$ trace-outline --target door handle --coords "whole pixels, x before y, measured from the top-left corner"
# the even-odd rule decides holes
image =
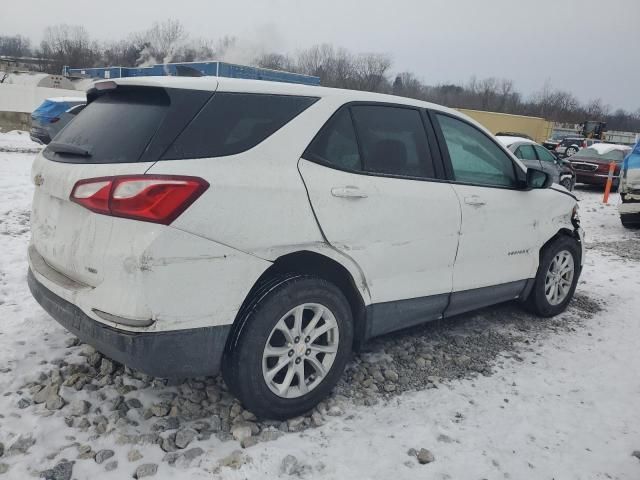
[[[486,204],[487,203],[478,196],[474,195],[470,196],[464,197],[464,202],[469,205],[474,206],[482,206]]]
[[[367,194],[362,191],[356,186],[346,186],[342,187],[335,187],[331,189],[331,194],[336,197],[349,198],[367,198]]]

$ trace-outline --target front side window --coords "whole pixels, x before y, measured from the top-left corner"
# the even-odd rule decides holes
[[[536,154],[532,145],[522,145],[518,147],[515,153],[517,157],[523,160],[537,160]]]
[[[377,173],[426,178],[434,178],[435,174],[429,150],[427,137],[420,112],[414,109],[379,105],[360,105],[351,107],[363,159],[363,170],[373,173]]]
[[[318,98],[282,95],[218,92],[212,98],[184,130],[163,156],[163,160],[215,157],[238,154],[254,147],[274,133],[314,103]]]
[[[436,114],[448,151],[456,181],[480,185],[504,187],[514,187],[518,184],[513,163],[506,153],[501,149],[485,134],[476,128],[462,121],[443,114]]]
[[[350,113],[348,108],[343,108],[334,115],[314,139],[303,155],[303,157],[312,160],[327,163],[340,169],[353,170],[361,170],[361,163],[356,136]]]

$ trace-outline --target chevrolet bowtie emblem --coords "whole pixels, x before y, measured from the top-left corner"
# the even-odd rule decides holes
[[[41,174],[37,174],[34,178],[34,182],[36,186],[41,186],[44,182],[44,178]]]

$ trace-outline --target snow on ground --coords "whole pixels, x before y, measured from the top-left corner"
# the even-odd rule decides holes
[[[67,427],[64,416],[70,416],[69,407],[50,412],[44,405],[18,405],[19,400],[31,396],[19,388],[36,380],[60,360],[84,363],[82,347],[64,348],[70,336],[41,310],[29,294],[26,284],[26,249],[29,237],[30,175],[31,154],[5,152],[0,154],[0,439],[5,454],[0,453],[0,479],[24,479],[59,464],[63,458],[74,461],[73,479],[129,479],[140,464],[159,464],[155,478],[291,478],[417,479],[498,479],[640,479],[640,460],[630,454],[640,448],[640,318],[639,232],[622,229],[615,208],[616,194],[610,206],[601,205],[601,192],[585,188],[577,190],[590,249],[579,288],[580,295],[603,302],[604,310],[567,328],[548,331],[523,343],[518,354],[506,354],[496,359],[492,375],[448,381],[431,388],[397,395],[372,406],[345,405],[343,415],[323,417],[324,425],[255,445],[229,456],[241,447],[236,440],[212,438],[195,441],[188,447],[200,447],[205,451],[187,466],[185,462],[170,467],[158,445],[129,445],[120,441],[125,428],[120,422],[111,433],[97,435],[93,427],[84,430]],[[107,402],[98,400],[109,391],[74,390],[65,386],[65,398],[90,400],[93,414],[111,415]],[[103,463],[79,458],[78,446],[89,444],[93,450],[112,449],[115,455]],[[32,435],[36,442],[25,454],[7,452],[20,436]],[[435,455],[435,461],[423,466],[407,450],[425,448]],[[23,139],[17,134],[0,134],[0,145],[21,146]],[[152,389],[142,390],[137,398],[145,405],[153,395],[166,395],[172,387],[165,387],[155,394]],[[368,355],[371,362],[389,360],[383,350]],[[131,409],[128,418],[143,425],[148,422]],[[135,448],[144,457],[130,462],[126,456]],[[452,322],[474,324],[473,315]],[[107,472],[104,467],[117,460],[117,469]],[[616,253],[626,248],[625,260]],[[136,384],[131,377],[125,383]]]
[[[15,130],[5,133],[0,133],[0,152],[37,153],[43,146],[31,140],[28,132]]]

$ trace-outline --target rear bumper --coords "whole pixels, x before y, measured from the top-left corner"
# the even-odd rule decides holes
[[[49,143],[51,139],[49,133],[42,129],[36,128],[31,128],[30,132],[30,136],[31,140],[37,143],[43,144],[45,145]]]
[[[84,342],[89,344],[108,357],[129,367],[153,376],[167,378],[180,378],[213,375],[219,372],[224,348],[232,325],[228,325],[156,332],[130,332],[105,325],[89,317],[78,307],[56,295],[38,281],[29,268],[28,275],[28,284],[32,294],[38,302],[54,319]]]
[[[618,206],[619,213],[622,215],[636,215],[640,214],[640,202],[628,202],[622,203]]]

